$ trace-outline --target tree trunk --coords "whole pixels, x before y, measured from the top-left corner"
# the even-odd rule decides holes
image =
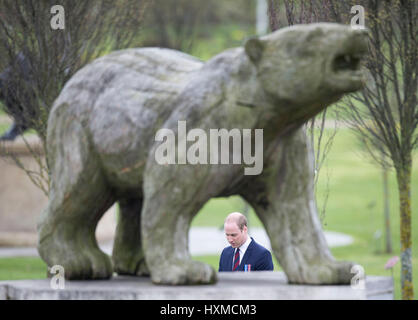
[[[391,237],[390,222],[390,218],[389,197],[389,193],[388,174],[388,170],[385,166],[381,169],[383,169],[383,176],[384,198],[384,208],[385,230],[385,253],[392,253],[392,242]]]
[[[264,35],[268,33],[269,24],[268,7],[267,0],[257,0],[256,13],[256,31],[258,36],[260,36]]]
[[[411,225],[411,200],[410,189],[412,161],[406,161],[406,163],[396,168],[397,173],[400,207],[400,227],[401,249],[401,277],[402,299],[405,300],[411,300],[414,298],[412,276],[412,258]]]

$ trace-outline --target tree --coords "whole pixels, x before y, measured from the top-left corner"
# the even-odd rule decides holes
[[[145,26],[149,26],[148,34],[151,36],[144,41],[147,46],[157,46],[190,52],[192,48],[194,40],[198,31],[197,27],[202,25],[202,20],[207,20],[206,15],[209,8],[214,4],[212,0],[203,1],[175,0],[154,0],[148,11],[144,21]]]
[[[163,47],[184,51],[190,54],[199,55],[200,47],[196,50],[197,38],[201,44],[205,38],[216,38],[220,40],[218,46],[220,50],[235,45],[228,42],[225,36],[228,35],[228,29],[225,30],[225,26],[232,24],[248,25],[253,23],[254,17],[249,15],[248,12],[252,11],[254,6],[253,1],[243,0],[226,1],[212,0],[153,0],[153,3],[148,8],[142,24],[144,31],[142,34],[143,38],[142,46]],[[221,30],[214,33],[215,27],[223,26]],[[209,58],[212,54],[205,52],[205,58]]]
[[[370,31],[370,55],[366,65],[369,72],[370,78],[366,88],[359,94],[353,95],[354,100],[347,101],[349,106],[348,112],[352,123],[363,140],[373,157],[384,166],[388,165],[386,158],[390,160],[396,172],[400,205],[401,267],[402,299],[413,299],[411,220],[412,216],[411,197],[412,151],[418,146],[418,108],[417,104],[418,42],[417,38],[418,16],[418,2],[411,0],[382,1],[370,0],[363,3],[367,13],[367,26]],[[379,153],[384,154],[382,158]]]
[[[3,81],[2,90],[4,101],[13,101],[5,106],[5,111],[26,128],[33,128],[45,144],[48,115],[54,101],[66,82],[74,73],[91,60],[103,54],[113,50],[129,47],[137,43],[140,21],[148,0],[108,0],[98,1],[44,0],[40,1],[36,0],[15,1],[11,0],[0,0],[0,42],[1,68],[9,67],[7,77],[7,81]],[[48,170],[44,163],[39,162],[40,172],[27,171],[30,178],[47,194],[48,190]],[[58,18],[59,22],[63,29],[53,27]],[[63,10],[56,11],[52,8],[59,4]],[[16,163],[24,169],[18,158],[14,157]],[[25,60],[24,65],[18,61],[23,56]]]

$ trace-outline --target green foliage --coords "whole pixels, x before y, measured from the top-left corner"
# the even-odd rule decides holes
[[[7,129],[8,129],[10,125],[6,123],[0,123],[0,136],[4,133],[5,133]]]
[[[255,16],[255,4],[251,1],[243,0],[225,1],[221,2],[216,0],[196,0],[192,2],[185,0],[154,0],[153,4],[149,6],[144,18],[139,38],[143,46],[150,47],[165,47],[184,51],[205,60],[228,48],[241,45],[244,38],[254,34]]]
[[[255,30],[253,25],[243,24],[239,25],[235,24],[222,24],[217,26],[213,26],[209,29],[202,28],[202,33],[200,38],[196,40],[190,54],[196,56],[204,61],[208,60],[217,54],[218,54],[228,48],[238,47],[243,45],[245,40],[246,39],[255,34]]]

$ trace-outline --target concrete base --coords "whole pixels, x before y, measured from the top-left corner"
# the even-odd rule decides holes
[[[283,272],[267,272],[236,273],[226,272],[218,274],[218,281],[217,285],[193,286],[161,286],[153,285],[149,278],[141,277],[115,276],[112,280],[102,281],[65,281],[65,289],[51,289],[51,279],[6,281],[0,282],[0,299],[33,300],[141,300],[262,300],[340,300],[393,299],[393,282],[391,277],[371,276],[366,277],[366,289],[354,289],[347,285],[318,286],[308,285],[289,285]]]

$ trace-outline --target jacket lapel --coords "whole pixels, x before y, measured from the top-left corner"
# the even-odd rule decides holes
[[[249,245],[246,251],[245,252],[244,256],[238,268],[239,270],[244,271],[244,268],[245,264],[249,264],[246,262],[249,261],[249,260],[251,256],[254,245],[255,242],[253,238],[251,237],[252,240]]]

